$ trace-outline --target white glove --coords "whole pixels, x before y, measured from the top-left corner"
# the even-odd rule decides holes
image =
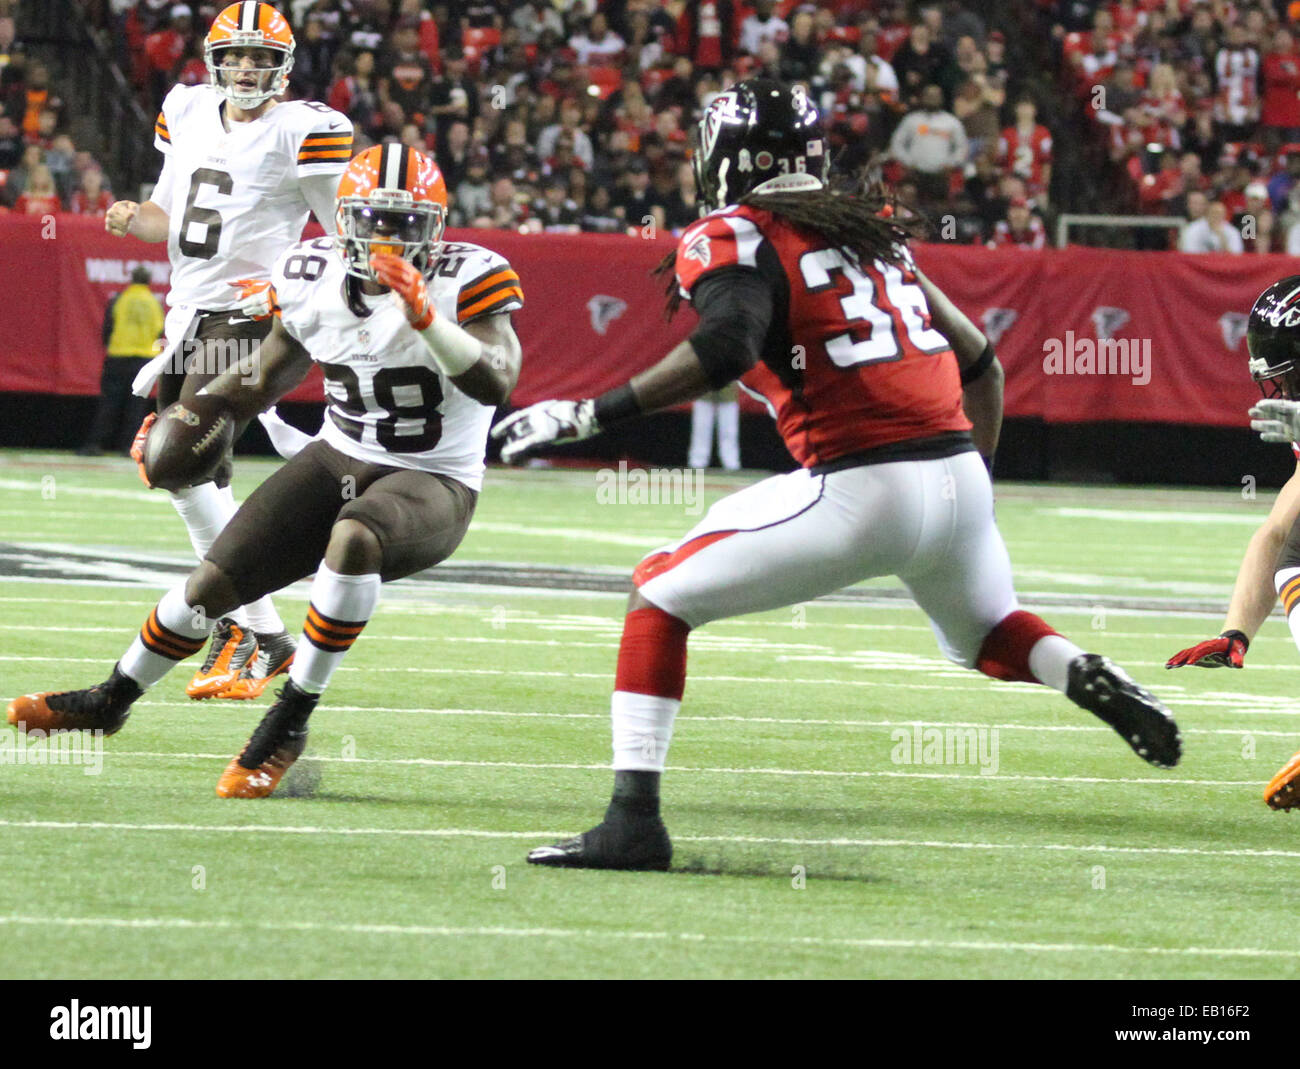
[[[1251,429],[1259,434],[1264,442],[1289,444],[1300,440],[1300,401],[1277,399],[1260,400],[1248,411],[1251,418]]]
[[[279,417],[274,408],[258,414],[258,418],[277,452],[285,459],[292,459],[314,438],[288,424]]]
[[[525,454],[547,445],[578,441],[591,437],[600,431],[594,413],[594,400],[589,399],[580,401],[563,401],[553,400],[538,402],[509,416],[494,426],[490,434],[494,439],[505,440],[501,455],[503,461],[510,463],[523,459]]]

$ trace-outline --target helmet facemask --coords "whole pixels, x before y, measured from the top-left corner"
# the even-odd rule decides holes
[[[250,32],[246,34],[236,33],[215,47],[210,43],[205,43],[205,60],[213,85],[234,105],[245,110],[253,110],[288,88],[288,76],[293,66],[292,50],[274,46],[266,42],[260,32]],[[256,64],[252,67],[245,66],[242,56],[233,53],[252,52]],[[240,85],[251,76],[255,84],[248,86]],[[246,36],[248,40],[240,41],[240,36]]]
[[[1259,387],[1265,399],[1300,400],[1300,370],[1291,360],[1276,366],[1268,366],[1266,361],[1251,359],[1250,366],[1252,377]]]
[[[426,276],[439,255],[446,221],[444,206],[434,202],[415,198],[406,190],[378,189],[367,195],[339,198],[336,215],[337,227],[336,245],[349,275],[365,281],[377,282],[377,278],[370,264],[371,255],[384,253],[401,256]]]

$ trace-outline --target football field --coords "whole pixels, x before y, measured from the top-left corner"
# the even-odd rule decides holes
[[[1263,806],[1262,785],[1300,745],[1300,659],[1280,617],[1266,623],[1241,672],[1163,669],[1170,653],[1216,633],[1241,553],[1272,493],[1001,484],[996,505],[1023,603],[1085,647],[1112,656],[1169,703],[1184,730],[1185,760],[1171,772],[1145,765],[1108,728],[1046,687],[996,683],[944,661],[923,617],[890,578],[781,611],[716,623],[692,636],[686,696],[664,780],[665,817],[677,850],[669,874],[541,870],[525,863],[527,849],[595,824],[610,791],[608,705],[629,572],[642,553],[679,536],[696,521],[683,504],[604,504],[597,471],[491,469],[469,537],[444,569],[385,587],[378,610],[314,715],[309,751],[279,795],[263,801],[218,800],[214,783],[270,702],[188,702],[189,661],[149,692],[101,753],[53,751],[4,732],[0,792],[0,977],[1300,977],[1293,899],[1300,868],[1300,822]],[[163,492],[145,492],[128,461],[9,451],[0,458],[0,699],[101,681],[161,592],[193,564],[184,530]],[[241,458],[235,490],[242,499],[275,465]],[[302,623],[305,584],[276,597],[291,631]],[[707,476],[705,504],[760,476]]]

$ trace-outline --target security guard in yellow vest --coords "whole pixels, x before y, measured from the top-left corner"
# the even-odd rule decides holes
[[[103,334],[107,354],[101,374],[101,395],[90,433],[78,454],[85,456],[99,455],[107,442],[120,453],[128,451],[136,430],[150,406],[149,400],[132,396],[131,385],[138,371],[157,351],[157,344],[163,330],[164,312],[162,305],[149,288],[150,274],[148,267],[139,264],[132,272],[130,285],[110,301],[105,314]]]

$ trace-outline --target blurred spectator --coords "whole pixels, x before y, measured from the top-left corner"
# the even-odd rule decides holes
[[[293,69],[291,73],[291,86],[299,97],[311,100],[323,100],[327,95],[331,84],[334,59],[338,49],[337,41],[326,35],[324,22],[320,16],[308,16],[296,44]]]
[[[890,143],[889,154],[912,172],[923,195],[930,200],[943,199],[947,194],[953,169],[965,163],[967,152],[966,136],[960,120],[943,108],[943,93],[939,85],[931,84],[923,88],[918,106],[904,118],[895,131]]]
[[[1226,253],[1239,254],[1243,252],[1243,242],[1240,234],[1230,223],[1226,207],[1218,200],[1208,206],[1204,217],[1189,224],[1184,230],[1179,248],[1182,252],[1197,253]]]
[[[32,168],[28,175],[23,191],[14,204],[14,211],[21,214],[46,215],[62,211],[63,207],[52,174],[47,166],[40,164]]]
[[[640,227],[655,221],[662,225],[663,204],[658,195],[651,187],[648,167],[643,160],[635,159],[628,170],[624,187],[615,197],[614,203],[621,209],[628,227]]]
[[[609,29],[607,18],[603,12],[597,11],[588,21],[585,32],[569,38],[569,47],[575,52],[579,66],[597,66],[613,64],[626,49],[626,44],[620,36]]]
[[[135,375],[155,353],[158,340],[162,334],[164,317],[162,305],[149,289],[150,269],[140,264],[133,269],[129,286],[111,299],[105,311],[102,339],[107,352],[101,371],[100,396],[95,415],[85,442],[77,452],[83,456],[99,455],[106,446],[123,453],[128,451],[136,431],[150,405],[148,399],[134,397],[131,388]]]
[[[806,9],[800,8],[793,14],[787,39],[780,47],[780,77],[787,82],[811,82],[817,73],[820,60],[818,43],[815,35],[813,14]]]
[[[81,173],[80,186],[72,195],[68,204],[68,209],[71,213],[96,215],[105,213],[115,199],[110,190],[105,187],[103,171],[96,165],[87,168]]]
[[[788,37],[790,28],[787,22],[775,14],[776,0],[756,0],[754,10],[742,21],[739,42],[740,50],[751,55],[757,55],[761,44],[768,42],[780,46]]]
[[[734,0],[687,0],[678,21],[678,33],[685,46],[682,50],[697,70],[716,71],[728,66],[732,62],[737,26]]]
[[[374,128],[380,105],[377,82],[374,76],[375,58],[372,50],[362,50],[352,58],[340,57],[341,61],[337,66],[339,73],[329,92],[328,101],[329,106],[349,117],[358,129],[369,131]]]
[[[491,184],[489,180],[487,155],[485,150],[477,149],[471,153],[468,160],[464,178],[454,187],[451,208],[452,225],[464,227],[486,225],[481,221],[491,218],[493,205]]]
[[[678,234],[698,218],[700,205],[698,200],[692,163],[684,162],[677,166],[674,189],[663,202],[666,227],[674,234]]]
[[[602,185],[593,187],[589,192],[581,218],[581,229],[586,232],[609,233],[620,233],[624,227],[624,220],[621,212],[613,204],[609,187]]]
[[[1215,99],[1215,117],[1220,126],[1226,140],[1246,140],[1252,126],[1259,118],[1258,84],[1260,76],[1260,59],[1258,51],[1249,44],[1245,27],[1237,22],[1229,27],[1227,43],[1216,52],[1214,64],[1215,79],[1218,89]]]
[[[537,139],[537,153],[541,159],[546,160],[555,156],[557,143],[562,135],[567,135],[573,152],[586,168],[590,168],[594,161],[594,152],[591,140],[587,133],[581,129],[582,111],[577,101],[567,100],[561,104],[559,112],[559,121],[543,128]]]
[[[1048,129],[1036,121],[1037,109],[1033,100],[1026,97],[1018,100],[1015,106],[1015,123],[1003,130],[998,146],[998,159],[1004,171],[1023,179],[1032,197],[1044,196],[1050,185],[1053,143]]]
[[[905,104],[912,104],[928,85],[937,85],[942,90],[942,100],[947,101],[954,80],[951,54],[945,46],[932,40],[931,29],[923,22],[918,22],[912,28],[907,40],[894,54],[890,61],[900,84],[902,98]]]
[[[564,25],[561,16],[547,0],[529,0],[512,12],[511,23],[518,30],[521,42],[526,45],[536,44],[544,30],[549,30],[558,37],[564,34]]]
[[[386,54],[379,67],[378,94],[381,108],[388,108],[391,102],[399,105],[406,119],[422,127],[430,111],[432,100],[431,92],[434,76],[430,62],[419,49],[418,20],[408,18],[402,20],[392,37],[392,51]],[[458,117],[470,118],[468,107]],[[439,134],[440,143],[446,127],[440,125]],[[448,113],[438,112],[440,118]]]
[[[473,125],[479,113],[479,98],[476,85],[467,73],[467,64],[462,50],[448,48],[443,55],[443,72],[433,78],[429,91],[429,113],[434,117],[436,138],[436,144],[442,144],[446,139],[448,129],[453,122],[460,120]]]
[[[62,111],[62,101],[50,91],[48,69],[44,64],[35,62],[27,65],[25,87],[23,94],[23,117],[20,125],[25,137],[30,141],[37,140],[41,135],[41,117],[43,112],[52,111],[57,117]]]
[[[1046,231],[1040,219],[1031,213],[1029,202],[1025,197],[1016,197],[1010,201],[1007,211],[1007,218],[995,224],[992,238],[987,242],[989,248],[1014,247],[1030,249],[1040,249],[1046,247]]]
[[[552,177],[545,183],[543,196],[532,205],[531,219],[546,233],[577,233],[580,229],[580,211],[578,205],[568,197],[568,191],[562,178]]]
[[[8,171],[16,166],[21,158],[24,150],[24,143],[17,125],[9,115],[0,111],[0,171]]]

